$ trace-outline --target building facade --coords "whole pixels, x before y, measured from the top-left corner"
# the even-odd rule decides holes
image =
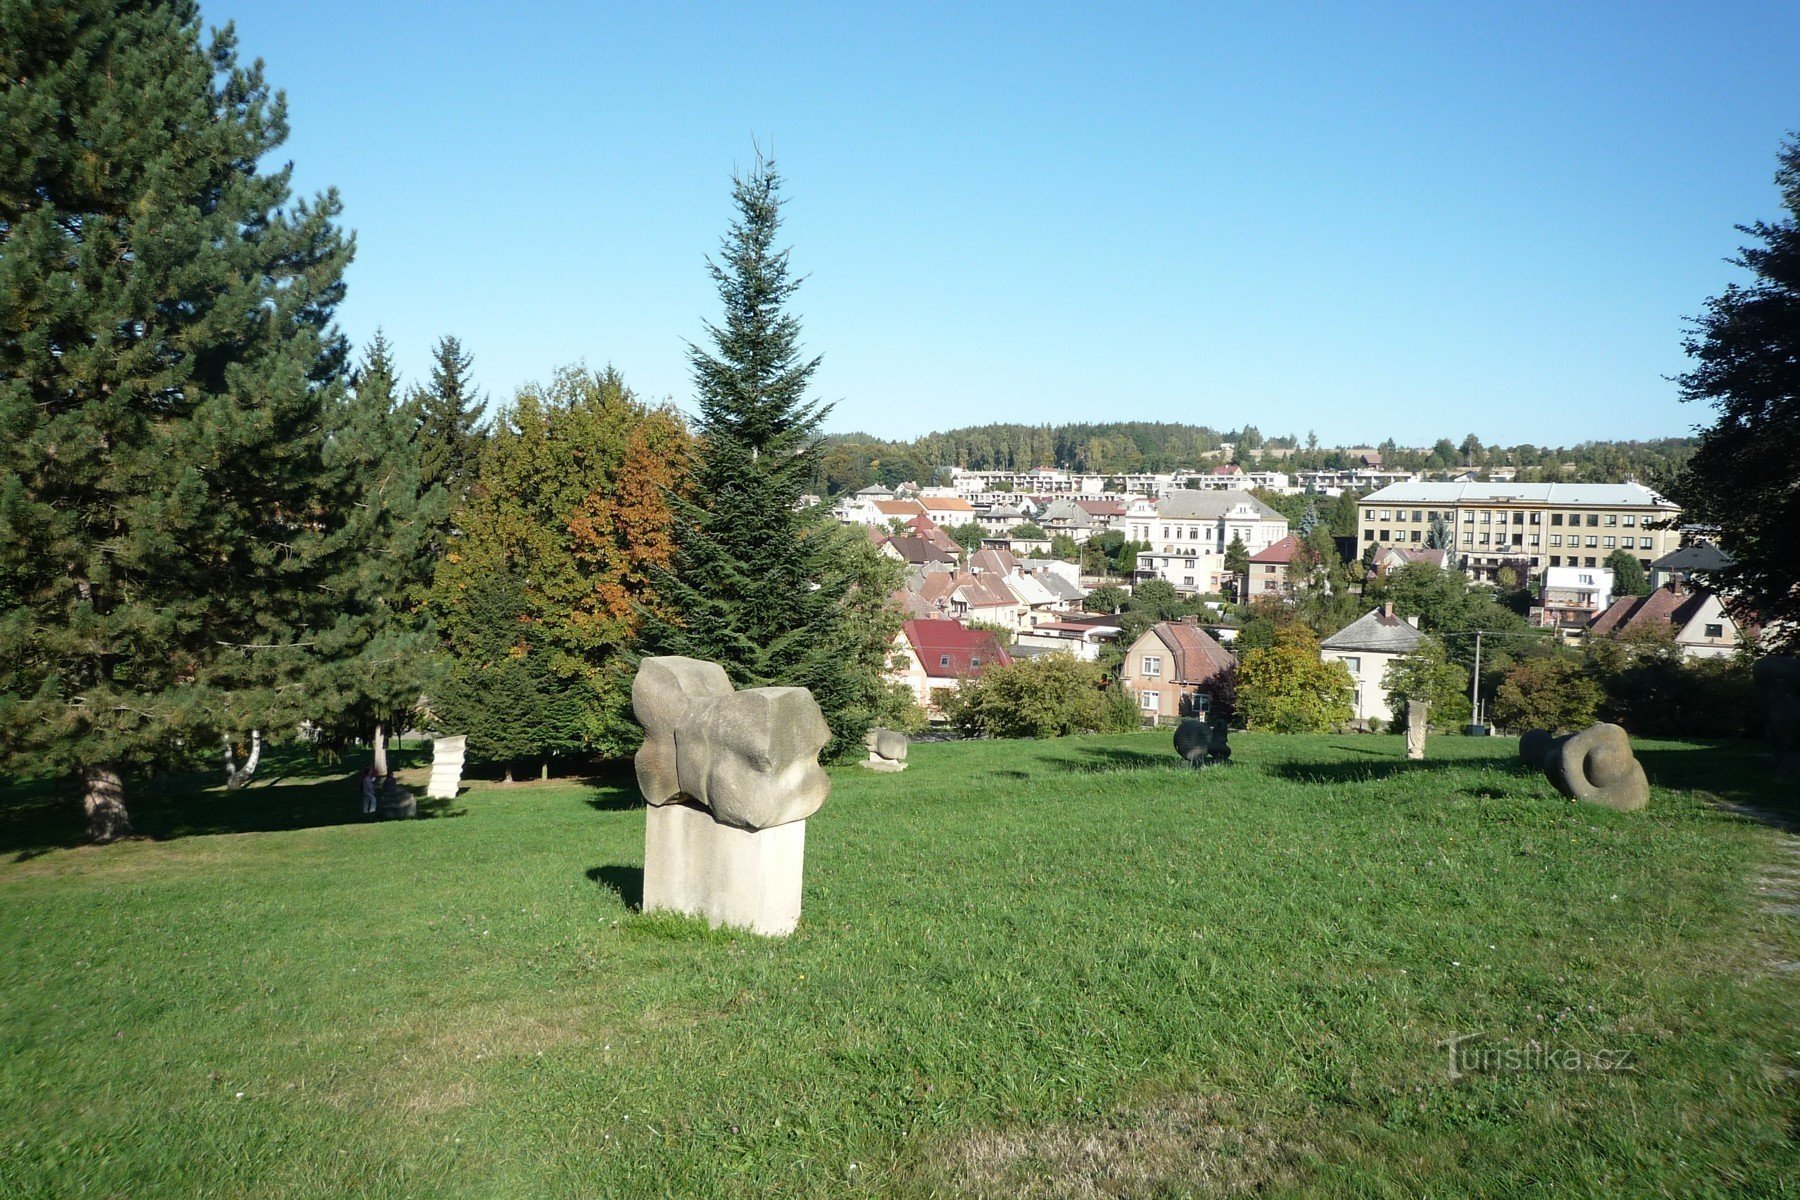
[[[1500,566],[1514,562],[1524,564],[1534,577],[1547,567],[1600,568],[1617,549],[1633,554],[1648,569],[1653,561],[1680,545],[1680,533],[1672,524],[1681,508],[1647,488],[1634,484],[1413,483],[1389,486],[1364,497],[1358,508],[1358,541],[1362,546],[1424,548],[1435,530],[1447,535],[1451,561],[1477,581],[1495,582]]]
[[[1221,591],[1221,577],[1226,574],[1225,551],[1237,539],[1253,555],[1277,543],[1289,533],[1287,519],[1245,491],[1174,491],[1158,500],[1141,499],[1133,502],[1116,524],[1128,540],[1149,544],[1150,549],[1139,554],[1134,580],[1164,579],[1183,593],[1207,593]]]

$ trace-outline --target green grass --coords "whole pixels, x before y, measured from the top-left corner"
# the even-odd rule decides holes
[[[904,775],[837,769],[832,799],[809,824],[805,916],[798,934],[776,942],[631,908],[641,882],[643,812],[616,781],[474,788],[426,821],[362,824],[343,777],[220,793],[183,788],[138,810],[154,840],[76,849],[40,793],[15,789],[0,832],[0,1194],[6,1197],[1122,1195],[1783,1195],[1795,1192],[1796,1032],[1795,919],[1758,902],[1756,879],[1784,854],[1774,831],[1719,810],[1714,796],[1775,806],[1783,799],[1752,748],[1644,744],[1640,753],[1658,786],[1649,812],[1628,815],[1569,803],[1513,763],[1513,741],[1434,737],[1431,762],[1406,764],[1397,737],[1235,737],[1233,765],[1197,773],[1178,763],[1162,735],[918,746]],[[1441,1040],[1470,1032],[1497,1050],[1535,1041],[1556,1053],[1629,1053],[1630,1071],[1492,1070],[1451,1078]]]

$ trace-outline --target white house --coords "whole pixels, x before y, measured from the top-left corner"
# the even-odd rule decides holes
[[[1288,535],[1288,520],[1268,506],[1244,491],[1201,491],[1184,489],[1171,492],[1157,500],[1136,498],[1116,524],[1128,540],[1148,543],[1151,549],[1139,553],[1135,580],[1164,579],[1180,591],[1190,593],[1220,591],[1226,551],[1234,540],[1240,540],[1251,555],[1260,552]]]
[[[1417,648],[1424,636],[1416,627],[1416,618],[1404,619],[1395,616],[1391,603],[1372,611],[1320,643],[1320,657],[1325,662],[1343,662],[1355,684],[1354,715],[1360,721],[1378,719],[1385,723],[1392,722],[1394,715],[1387,701],[1384,679],[1389,665]]]

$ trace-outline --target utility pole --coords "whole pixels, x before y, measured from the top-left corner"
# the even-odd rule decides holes
[[[1478,693],[1481,650],[1481,640],[1483,631],[1477,629],[1475,636],[1474,668],[1471,674],[1471,725],[1481,725]]]

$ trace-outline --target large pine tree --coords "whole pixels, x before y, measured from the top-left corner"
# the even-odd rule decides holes
[[[892,700],[880,677],[897,621],[885,607],[884,577],[868,552],[867,538],[832,521],[823,506],[801,507],[828,407],[805,395],[820,360],[801,353],[799,321],[786,307],[798,286],[785,248],[778,248],[781,180],[773,162],[759,157],[752,171],[734,179],[735,218],[709,270],[723,304],[723,323],[705,325],[710,347],[689,346],[698,402],[698,449],[691,499],[676,502],[676,566],[659,589],[665,614],[646,625],[647,648],[719,662],[739,687],[787,685],[810,687],[833,730],[835,754],[860,745],[863,733]]]
[[[331,322],[353,246],[335,226],[336,194],[290,206],[289,169],[261,173],[258,162],[286,139],[285,101],[265,85],[260,64],[240,66],[229,26],[203,45],[196,4],[70,0],[0,7],[0,339],[0,771],[75,771],[83,780],[90,834],[103,841],[130,831],[121,782],[127,769],[207,746],[246,717],[265,727],[302,716],[335,519],[320,488],[328,411],[340,396],[348,349]]]
[[[411,397],[418,418],[422,481],[426,486],[441,485],[458,501],[465,494],[481,446],[480,425],[485,398],[477,393],[472,376],[473,356],[464,350],[457,337],[446,335],[434,346],[430,383]]]

